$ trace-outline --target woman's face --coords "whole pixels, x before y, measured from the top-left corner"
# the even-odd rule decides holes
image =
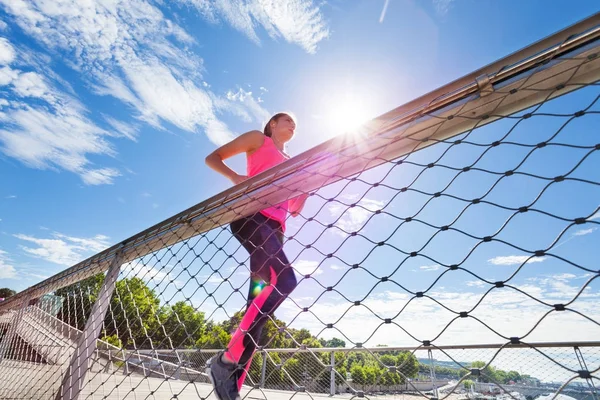
[[[279,141],[284,142],[291,140],[294,135],[296,124],[292,117],[284,115],[279,117],[276,121],[271,121],[271,128],[272,136]]]

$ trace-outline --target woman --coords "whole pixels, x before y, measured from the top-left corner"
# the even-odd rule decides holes
[[[226,349],[207,362],[207,372],[213,384],[217,397],[221,400],[239,400],[239,392],[244,381],[263,328],[269,317],[293,290],[297,283],[294,273],[283,250],[283,235],[287,213],[297,216],[304,206],[307,195],[302,196],[265,209],[253,215],[234,221],[230,225],[233,234],[250,254],[251,283],[244,316]],[[278,113],[269,120],[264,129],[264,133],[259,131],[250,131],[217,149],[206,158],[207,165],[237,184],[290,158],[285,152],[285,145],[294,135],[296,124],[291,115],[286,113]],[[241,153],[247,153],[247,176],[240,175],[224,164],[223,160]]]

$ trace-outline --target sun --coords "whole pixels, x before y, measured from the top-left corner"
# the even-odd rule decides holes
[[[329,104],[330,110],[326,113],[327,125],[329,125],[332,136],[343,135],[359,135],[364,133],[364,124],[371,119],[371,114],[368,106],[365,105],[365,102],[352,96],[345,96],[341,98],[334,100]]]

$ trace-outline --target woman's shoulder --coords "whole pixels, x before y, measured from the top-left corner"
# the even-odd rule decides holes
[[[250,154],[254,152],[263,146],[267,137],[260,131],[256,130],[254,130],[246,133],[243,135],[247,136],[247,140],[249,144],[249,149],[248,154]]]

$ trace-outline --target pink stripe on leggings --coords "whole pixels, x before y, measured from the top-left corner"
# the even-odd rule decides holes
[[[232,336],[231,340],[228,346],[227,357],[238,363],[245,349],[244,340],[242,340],[254,322],[261,312],[261,308],[274,289],[277,282],[277,276],[272,267],[269,267],[271,275],[270,285],[264,287],[260,294],[254,299],[248,308],[240,324],[235,332]],[[256,343],[260,338],[253,338]]]

